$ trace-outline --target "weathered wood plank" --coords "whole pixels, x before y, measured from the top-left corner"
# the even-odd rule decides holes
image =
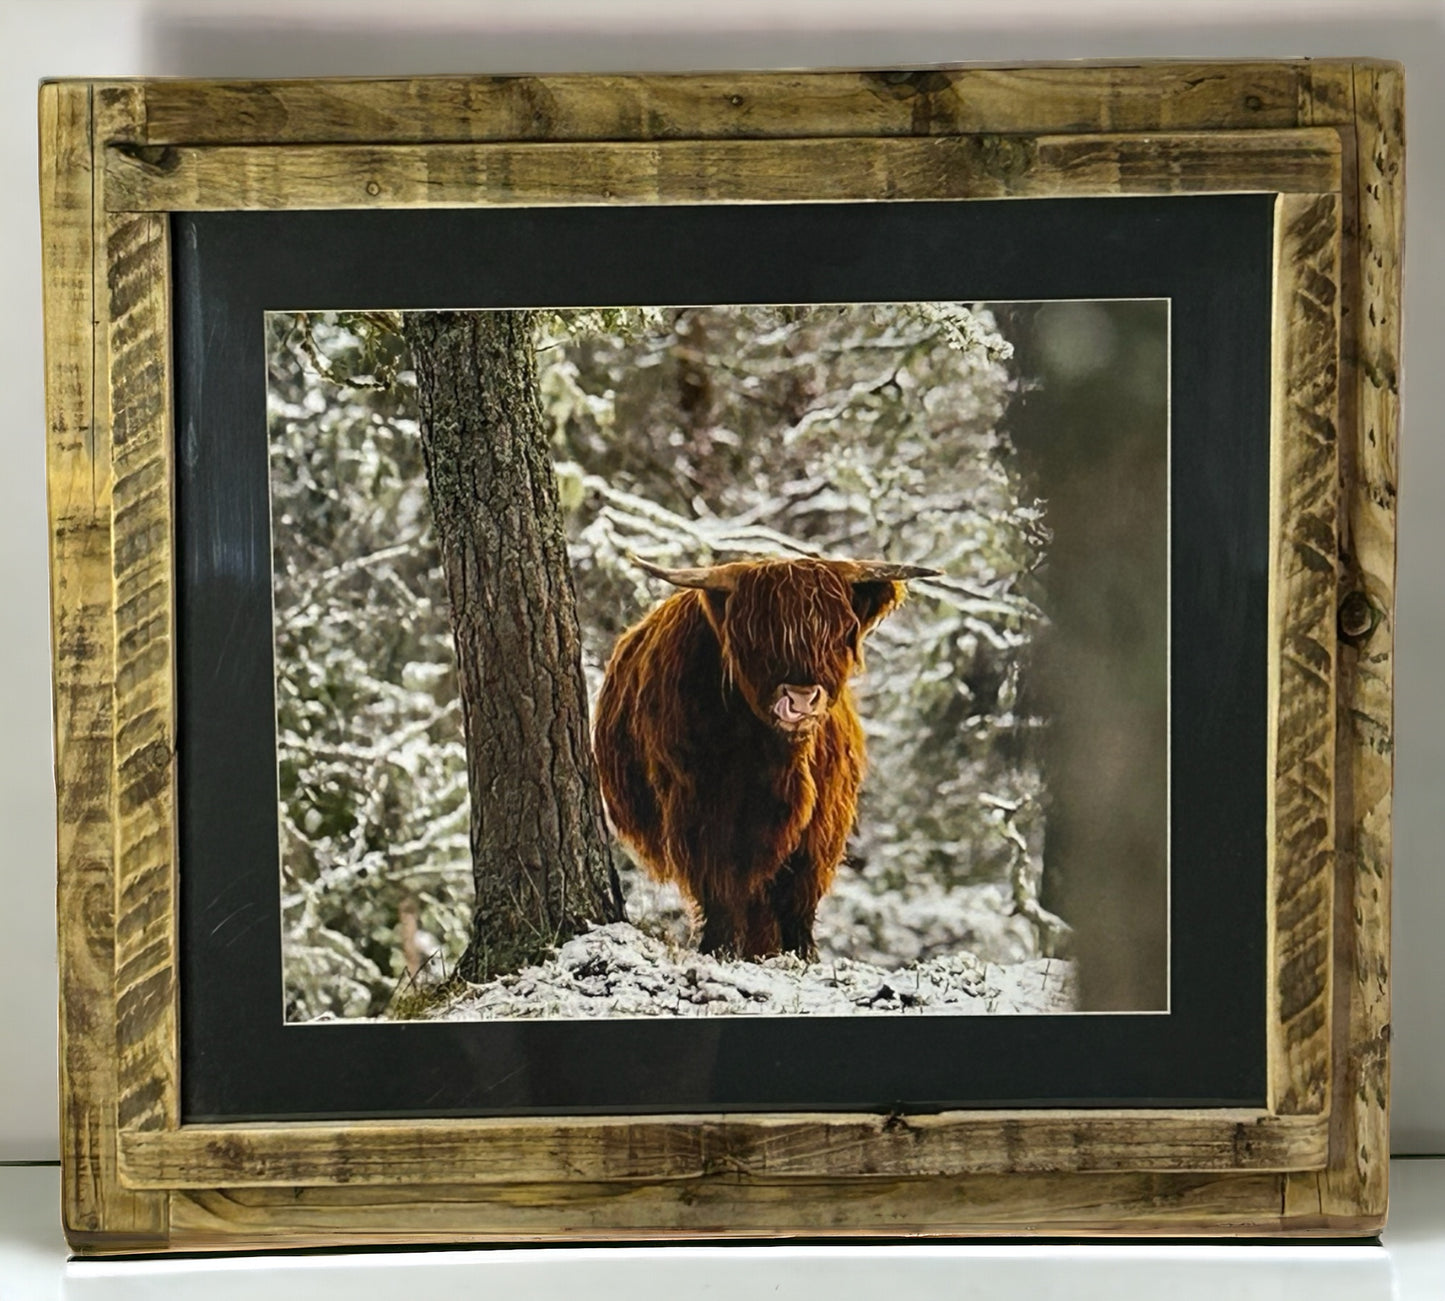
[[[1274,556],[1270,594],[1271,660],[1270,1005],[1275,1016],[1270,1035],[1269,1104],[1283,1114],[1320,1114],[1329,1104],[1334,838],[1334,752],[1338,358],[1340,214],[1338,195],[1281,196],[1276,210],[1274,379],[1271,462]]]
[[[172,475],[168,221],[162,214],[111,216],[107,223],[107,274],[112,442],[115,621],[116,909],[115,914],[118,1119],[121,1128],[157,1129],[178,1124],[174,749]]]
[[[1342,460],[1338,741],[1340,760],[1336,799],[1340,832],[1336,937],[1340,984],[1335,1001],[1336,1089],[1329,1168],[1316,1176],[1296,1176],[1287,1182],[1287,1204],[1334,1214],[1354,1213],[1375,1230],[1384,1224],[1388,1198],[1389,924],[1392,839],[1395,515],[1400,409],[1401,278],[1404,202],[1404,76],[1399,66],[1369,64],[1355,68],[1351,85],[1355,148],[1348,156],[1353,218],[1346,230],[1344,365],[1341,384]]]
[[[1322,1226],[1299,1222],[1286,1227],[1279,1217],[1281,1175],[1099,1174],[1061,1178],[1049,1175],[977,1176],[970,1178],[848,1181],[748,1180],[720,1174],[685,1185],[580,1183],[497,1186],[219,1190],[171,1195],[176,1248],[191,1250],[381,1242],[512,1241],[578,1239],[872,1235],[1166,1235],[1325,1231]]]
[[[57,792],[57,896],[61,992],[60,1036],[63,1221],[68,1240],[78,1249],[102,1242],[153,1250],[165,1237],[166,1198],[123,1189],[118,1183],[115,1137],[114,915],[111,503],[111,468],[103,398],[99,402],[93,386],[105,351],[93,326],[98,235],[93,226],[91,96],[85,85],[48,83],[40,88],[40,176],[44,279],[48,507],[50,515],[55,765]]]
[[[115,211],[500,205],[905,200],[1259,191],[1325,192],[1339,189],[1339,137],[1333,128],[1283,132],[1226,132],[1158,135],[982,136],[912,139],[841,138],[826,140],[507,144],[226,146],[108,147],[106,203]]]
[[[1339,1086],[1348,1103],[1339,1163],[1326,1175],[1327,1209],[1385,1219],[1389,1148],[1388,1116],[1390,1011],[1389,938],[1394,750],[1393,651],[1401,349],[1402,258],[1404,242],[1404,76],[1398,65],[1356,68],[1359,218],[1358,413],[1349,486],[1341,621],[1348,647],[1343,656],[1349,686],[1342,717],[1348,722],[1349,781],[1341,787],[1352,832],[1346,851],[1352,889],[1344,918],[1351,940],[1347,1049]],[[1374,629],[1363,627],[1354,594],[1365,587]]]
[[[1353,131],[1354,111],[1353,81],[1357,63],[1341,60],[1311,60],[1306,63],[1300,82],[1299,125],[1338,125]]]
[[[110,83],[93,83],[93,110],[95,139],[103,144],[121,140],[132,141],[143,139],[145,130],[146,86],[142,81],[121,81]]]
[[[1255,1111],[1221,1109],[1163,1113],[1143,1111],[1032,1111],[949,1113],[901,1118],[878,1115],[686,1116],[663,1118],[532,1118],[499,1120],[187,1126],[178,1131],[124,1134],[121,1153],[123,1176],[133,1186],[162,1188],[428,1181],[487,1184],[527,1181],[692,1179],[724,1171],[752,1177],[919,1176],[1003,1172],[1232,1169],[1275,1170],[1319,1168],[1325,1158],[1327,1125],[1323,1119],[1274,1117]]]
[[[446,141],[753,138],[858,135],[940,135],[981,132],[1125,132],[1227,128],[1270,129],[1297,125],[1301,82],[1317,64],[1302,60],[1288,63],[1237,62],[1155,63],[817,72],[740,72],[639,76],[493,76],[245,82],[158,81],[140,85],[144,106],[114,138],[146,144],[343,143],[348,141],[414,143]]]

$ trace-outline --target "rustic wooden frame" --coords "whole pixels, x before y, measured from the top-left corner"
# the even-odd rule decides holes
[[[59,873],[64,1221],[73,1248],[88,1253],[360,1243],[690,1235],[948,1234],[1369,1234],[1385,1217],[1394,531],[1402,184],[1402,72],[1391,63],[1303,62],[671,77],[501,78],[251,83],[47,82],[40,93]],[[1264,1109],[962,1112],[923,1117],[825,1114],[181,1125],[178,1100],[170,338],[168,212],[182,209],[877,199],[1166,193],[1259,190],[1277,195],[1272,482],[1268,1098]]]

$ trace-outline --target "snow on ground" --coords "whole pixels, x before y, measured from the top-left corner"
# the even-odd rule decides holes
[[[598,927],[565,943],[547,961],[466,991],[430,1013],[438,1020],[460,1020],[683,1016],[1013,1014],[1071,1012],[1075,1006],[1075,969],[1070,961],[1038,957],[1031,925],[1012,913],[1006,888],[998,883],[947,885],[927,877],[891,887],[877,873],[845,865],[819,909],[815,933],[820,958],[809,964],[789,954],[759,961],[727,960],[696,951],[688,909],[676,886],[656,883],[631,863],[620,871],[630,921]]]
[[[814,934],[820,958],[857,960],[889,968],[962,950],[990,964],[1009,964],[1036,956],[1036,937],[1028,920],[1012,914],[1008,888],[1000,883],[971,883],[949,887],[932,878],[911,879],[892,889],[876,872],[844,863],[819,907]],[[656,882],[630,863],[620,871],[628,918],[648,933],[686,945],[692,929],[688,909],[676,885]]]
[[[874,871],[843,864],[830,891],[819,904],[814,936],[821,956],[845,957],[888,967],[964,951],[989,964],[1011,964],[1037,956],[1037,939],[1027,919],[1014,915],[1007,886],[994,882],[947,885],[931,877],[910,878],[892,888]]]
[[[1054,959],[1034,959],[1002,965],[984,962],[962,951],[891,969],[842,957],[805,963],[791,954],[758,961],[723,960],[645,933],[630,923],[620,922],[594,929],[567,942],[546,962],[471,990],[436,1012],[437,1020],[457,1020],[680,1016],[987,1014],[1068,1012],[1074,1003],[1072,963]]]

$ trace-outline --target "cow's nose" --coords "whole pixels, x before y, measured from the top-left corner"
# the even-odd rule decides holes
[[[800,712],[812,714],[820,711],[823,704],[824,692],[822,687],[817,685],[799,687],[790,685],[785,688],[795,708]]]

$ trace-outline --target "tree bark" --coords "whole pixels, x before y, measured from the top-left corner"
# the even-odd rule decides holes
[[[402,326],[417,378],[419,421],[436,532],[448,589],[468,765],[471,847],[476,891],[472,935],[457,971],[464,979],[479,982],[519,968],[593,923],[620,919],[623,913],[590,746],[575,596],[555,479],[540,405],[531,313],[499,311],[404,313]]]

